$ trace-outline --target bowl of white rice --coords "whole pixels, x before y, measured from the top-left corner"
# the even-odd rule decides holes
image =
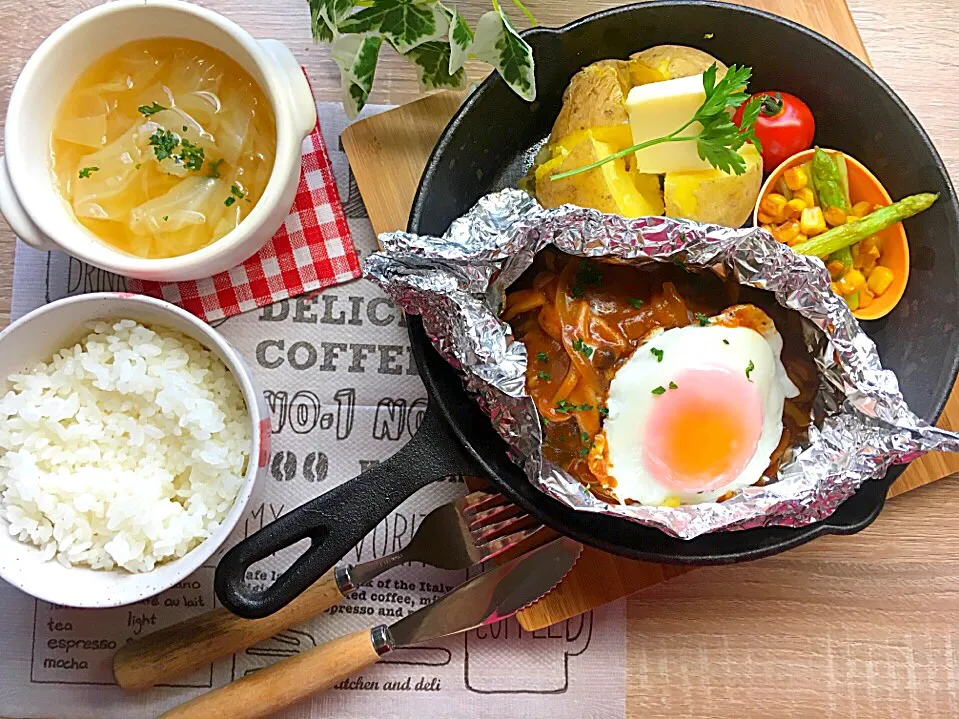
[[[177,584],[210,560],[237,524],[269,459],[269,409],[247,363],[214,329],[173,304],[130,293],[97,293],[62,299],[30,313],[0,332],[0,577],[25,592],[46,601],[74,607],[109,607],[137,602]]]

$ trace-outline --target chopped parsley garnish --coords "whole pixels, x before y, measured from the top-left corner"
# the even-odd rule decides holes
[[[546,381],[550,381],[551,379],[551,375],[547,372],[543,371],[539,371],[537,374],[538,379]]]
[[[208,176],[212,178],[219,178],[220,174],[219,167],[223,161],[222,158],[215,161],[210,161],[208,171]]]
[[[577,340],[572,343],[572,348],[577,351],[584,355],[585,358],[590,358],[594,351],[594,349],[586,344],[582,338],[577,338]]]
[[[709,318],[705,314],[697,312],[694,315],[700,326],[709,326],[710,322]]]
[[[750,380],[750,375],[752,371],[754,371],[755,367],[754,362],[750,360],[745,370],[745,374],[748,380],[749,378]]]
[[[724,344],[728,345],[730,344],[728,340],[728,339],[723,338],[725,339],[722,340]]]
[[[149,145],[153,147],[156,158],[159,161],[172,157],[174,151],[180,144],[179,138],[173,133],[168,130],[157,129],[149,138]]]
[[[602,406],[598,408],[599,415],[604,418],[608,416],[609,412],[608,408],[604,406]]]
[[[588,442],[590,438],[588,432],[584,431],[582,431],[580,435],[580,440],[584,443]]]
[[[181,144],[181,153],[173,158],[178,162],[182,162],[187,169],[194,171],[199,171],[202,167],[204,159],[204,149],[184,138]]]
[[[589,451],[589,447],[581,447],[579,451],[578,455],[580,458],[584,458],[588,455]]]
[[[636,298],[629,299],[629,303],[633,308],[638,309],[644,304],[643,300]]]
[[[142,105],[138,107],[138,111],[145,116],[150,116],[154,114],[169,109],[154,101],[151,105]]]
[[[134,167],[135,167],[135,170],[139,170],[141,167],[141,163],[136,163]]]
[[[545,417],[541,417],[541,421],[544,427],[548,426],[550,423],[550,421]]]
[[[99,171],[100,168],[96,166],[88,166],[90,167],[85,167],[79,170],[79,178],[84,179],[89,178],[93,172]]]
[[[166,215],[162,217],[163,221],[167,221],[169,220],[169,216],[167,215]]]
[[[674,382],[670,381],[668,385],[669,389],[671,390],[678,389],[678,385]]]
[[[590,411],[594,409],[593,405],[586,403],[579,405],[572,403],[567,400],[559,400],[555,406],[557,411],[563,413],[569,413],[575,411]]]
[[[230,191],[232,195],[224,201],[225,206],[230,207],[237,199],[241,199],[246,195],[235,182],[231,187]]]
[[[184,133],[188,132],[188,128],[189,129],[186,125],[183,125],[181,128]]]
[[[549,361],[549,357],[547,353],[542,351],[535,354],[538,361],[545,363]]]
[[[585,287],[590,286],[598,286],[602,279],[602,272],[592,263],[585,259],[578,267],[572,292],[575,297],[582,297],[585,293]]]
[[[666,388],[662,386],[657,386],[657,387],[651,390],[651,393],[658,396],[663,394],[666,392]]]
[[[662,362],[664,354],[664,350],[656,348],[650,348],[652,355],[656,357],[658,362]]]

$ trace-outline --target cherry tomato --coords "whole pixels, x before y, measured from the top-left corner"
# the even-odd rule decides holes
[[[752,97],[762,97],[762,106],[755,124],[755,133],[761,144],[764,170],[769,173],[789,157],[811,147],[815,131],[815,122],[812,114],[807,105],[796,96],[784,92],[772,91],[756,93]],[[740,127],[746,103],[742,103],[732,118],[736,125]]]

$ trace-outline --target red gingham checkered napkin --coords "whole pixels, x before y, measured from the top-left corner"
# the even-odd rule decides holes
[[[318,124],[302,144],[302,171],[294,204],[284,224],[259,252],[238,266],[209,278],[175,283],[167,283],[130,279],[127,284],[130,291],[164,299],[185,309],[208,322],[218,320],[314,290],[332,286],[360,277],[361,269],[342,207],[327,151]]]

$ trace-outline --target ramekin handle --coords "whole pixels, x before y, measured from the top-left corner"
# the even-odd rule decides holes
[[[280,41],[267,39],[258,41],[266,53],[273,59],[281,73],[289,78],[287,87],[291,100],[295,126],[298,132],[305,138],[314,128],[317,120],[315,102],[308,82],[301,66],[291,51]]]
[[[38,250],[50,250],[55,249],[55,245],[44,235],[28,216],[13,188],[5,157],[0,156],[0,213],[10,226],[14,233],[27,244]]]

